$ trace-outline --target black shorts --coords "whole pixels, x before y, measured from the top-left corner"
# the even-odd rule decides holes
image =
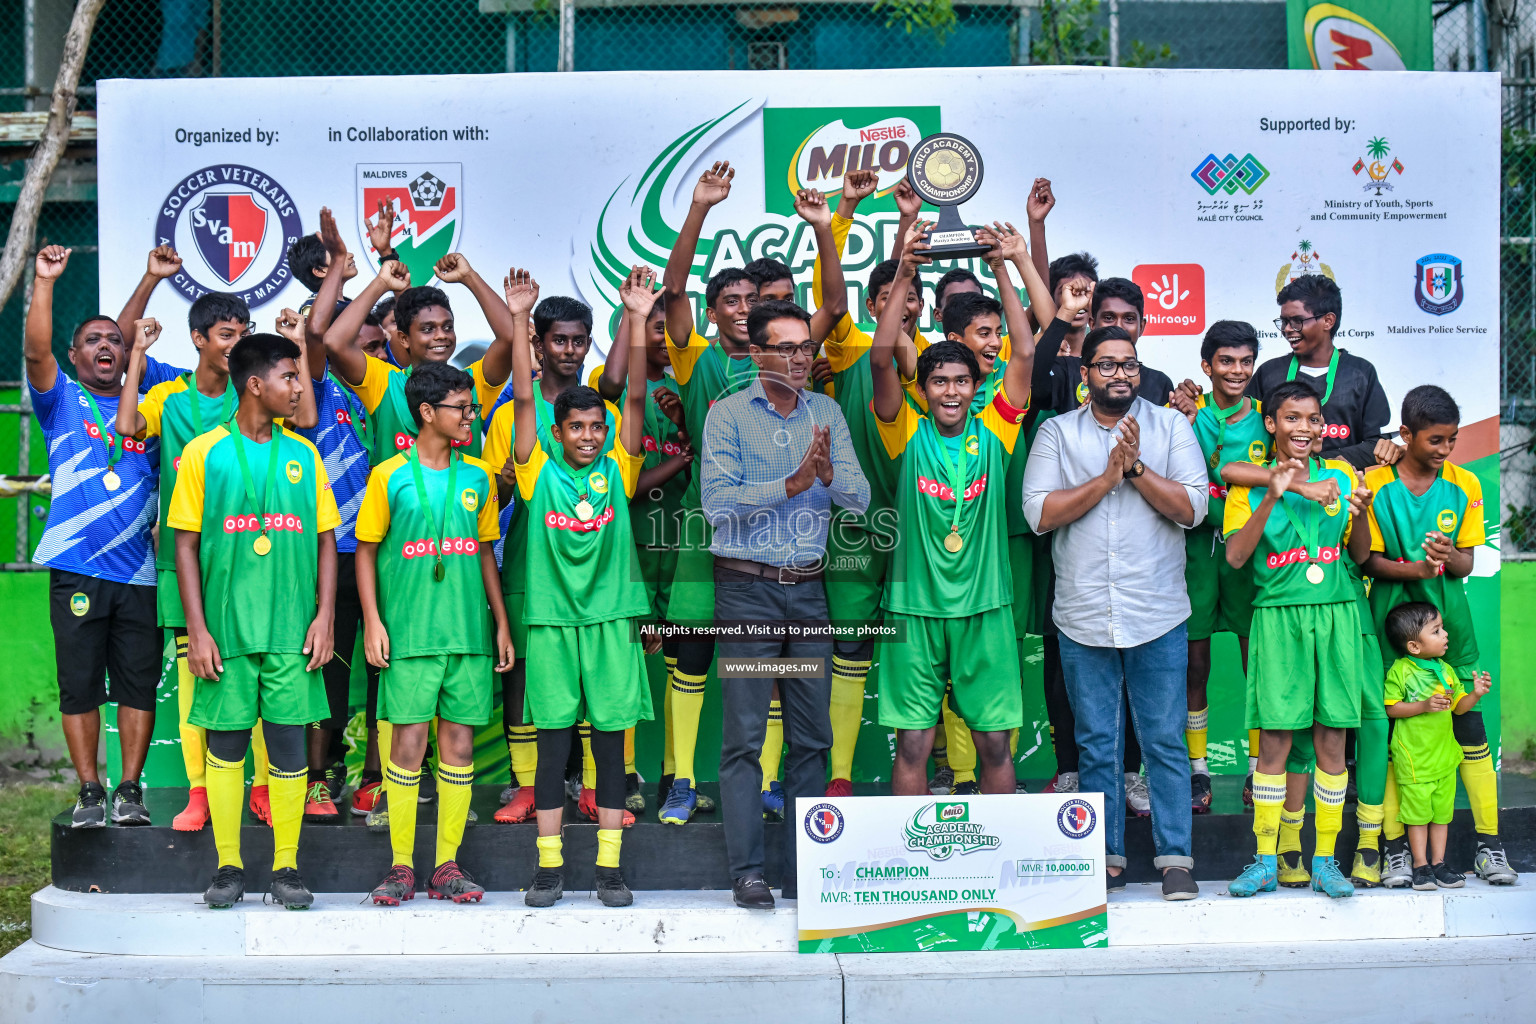
[[[156,618],[156,587],[120,583],[60,570],[50,570],[50,617],[55,639],[61,714],[85,714],[110,701],[136,710],[154,711],[165,640]]]

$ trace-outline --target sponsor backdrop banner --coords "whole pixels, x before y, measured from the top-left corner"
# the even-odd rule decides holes
[[[799,946],[802,953],[941,951],[1096,947],[1108,945],[1101,793],[1066,796],[872,797],[796,800]]]
[[[1336,3],[1319,0],[1287,0],[1288,62],[1291,68],[1333,70],[1433,70],[1433,26],[1430,3],[1413,0],[1345,0]]]

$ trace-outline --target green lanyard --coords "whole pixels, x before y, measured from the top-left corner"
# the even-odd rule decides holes
[[[436,546],[436,561],[433,572],[434,578],[438,583],[445,579],[446,572],[442,559],[447,510],[455,492],[456,468],[459,461],[450,447],[447,484],[441,513],[434,517],[427,493],[418,454],[417,447],[413,445],[408,456],[408,461],[411,465],[416,492],[423,516],[431,529],[436,518],[436,534],[434,539]]]
[[[235,420],[231,419],[229,425],[242,475],[249,504],[256,514],[260,528],[260,534],[253,543],[253,549],[257,555],[264,556],[270,552],[273,543],[267,536],[268,524],[262,501],[257,498],[254,481],[244,449],[245,441]],[[264,498],[270,499],[275,494],[277,469],[280,458],[280,439],[283,430],[275,421],[272,425],[271,452]]]
[[[1308,560],[1316,561],[1320,556],[1320,543],[1319,539],[1321,507],[1315,502],[1306,501],[1310,508],[1310,513],[1307,527],[1303,526],[1300,518],[1294,511],[1283,494],[1278,501],[1302,541]],[[1318,479],[1315,462],[1309,458],[1307,463],[1308,481],[1311,482]],[[1314,574],[1309,571],[1309,578],[1316,582],[1321,582],[1321,577]],[[1271,469],[1278,463],[1271,463]]]
[[[1442,667],[1438,659],[1434,660],[1425,659],[1409,655],[1409,660],[1416,666],[1432,675],[1443,688],[1446,693],[1452,693],[1454,688],[1446,672]]]
[[[963,502],[967,476],[967,459],[966,440],[969,436],[972,424],[972,417],[968,415],[960,436],[960,451],[958,466],[950,457],[943,437],[938,437],[938,448],[948,474],[951,489],[955,504],[950,526],[950,532],[944,539],[944,546],[950,553],[958,553],[963,547],[964,542],[959,532],[959,525],[963,509]]]
[[[1224,411],[1218,408],[1215,404],[1213,395],[1212,401],[1202,407],[1202,412],[1208,412],[1216,419],[1218,426],[1218,437],[1215,451],[1210,458],[1210,465],[1212,469],[1218,469],[1221,463],[1221,454],[1224,449],[1225,437],[1229,423],[1239,412],[1248,407],[1249,400],[1246,396],[1233,406]]]
[[[200,412],[200,397],[194,372],[188,372],[185,381],[189,394],[190,411],[194,429],[194,436],[204,433],[203,423]],[[235,395],[235,389],[228,383],[224,396],[222,409],[218,422],[223,423],[228,422]]]
[[[1336,379],[1336,373],[1340,356],[1340,350],[1335,348],[1330,359],[1325,377],[1325,390],[1321,403],[1325,408],[1330,399]],[[1290,360],[1286,381],[1291,381],[1296,378],[1300,364],[1298,359],[1293,355]]]
[[[109,433],[94,396],[82,385],[79,389],[86,398],[100,436],[107,446],[108,452],[108,467],[102,481],[107,490],[115,492],[120,484],[120,479],[115,472],[115,466],[123,453],[122,439],[113,433]]]
[[[570,466],[565,459],[563,448],[557,445],[554,450],[554,460],[568,477],[578,495],[574,510],[575,516],[580,522],[586,523],[594,519],[595,509],[591,503],[585,486],[592,466],[580,468]]]
[[[349,424],[360,446],[366,450],[370,447],[365,437],[364,428],[358,425],[357,418],[352,415],[352,407],[345,397],[348,393],[348,389],[328,370],[326,375],[336,387],[343,398],[342,404],[347,413]]]

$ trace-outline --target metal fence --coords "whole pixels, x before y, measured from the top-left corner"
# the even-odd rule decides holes
[[[1280,68],[1286,66],[1285,0],[873,0],[861,3],[791,0],[752,3],[608,0],[107,0],[86,59],[81,107],[93,107],[92,83],[101,78],[334,75],[376,76],[383,88],[391,75],[582,70],[833,69],[1078,63],[1195,68]],[[1435,20],[1434,51],[1438,70],[1499,70],[1504,77],[1501,411],[1504,555],[1536,554],[1536,272],[1536,20],[1529,0],[1401,0],[1429,3]],[[67,158],[54,179],[37,240],[77,246],[68,284],[57,298],[57,322],[70,324],[96,311],[95,161]],[[26,41],[45,27],[45,8],[69,8],[68,0],[16,0],[0,5],[0,110],[39,109]],[[19,363],[23,297],[19,292],[0,312],[0,413],[17,400],[3,392]],[[12,520],[8,499],[0,502],[0,561],[11,561],[7,523],[30,520],[30,543],[39,536],[44,503],[35,499]],[[1,151],[0,217],[8,217],[24,167],[14,150]],[[17,417],[0,414],[0,473],[16,472]],[[34,472],[42,470],[41,445],[27,453]]]

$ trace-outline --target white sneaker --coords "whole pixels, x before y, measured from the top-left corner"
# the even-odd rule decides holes
[[[1479,843],[1476,852],[1474,866],[1476,874],[1490,884],[1497,885],[1515,885],[1519,877],[1509,865],[1505,851],[1500,847],[1492,847]]]
[[[1384,858],[1386,867],[1381,876],[1381,884],[1387,888],[1397,888],[1411,885],[1413,878],[1412,859],[1405,840],[1387,841]]]
[[[1126,803],[1128,811],[1137,816],[1147,816],[1151,813],[1148,787],[1145,777],[1138,773],[1124,773],[1125,785]]]
[[[1056,777],[1051,791],[1055,793],[1079,793],[1079,772],[1060,772]]]
[[[502,805],[509,803],[516,794],[520,787],[514,783],[504,788],[499,795],[499,800]]]

